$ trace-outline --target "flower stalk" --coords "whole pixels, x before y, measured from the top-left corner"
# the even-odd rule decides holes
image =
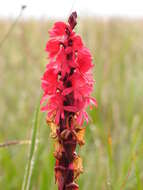
[[[78,154],[77,156],[76,149],[77,145],[83,146],[84,140],[85,127],[82,126],[85,119],[88,123],[88,115],[85,109],[90,104],[97,106],[96,100],[92,97],[90,95],[93,89],[94,82],[91,71],[93,67],[92,58],[90,52],[84,45],[80,36],[75,33],[74,29],[77,23],[77,13],[73,12],[68,19],[68,23],[60,22],[56,22],[53,27],[49,32],[50,38],[46,46],[46,50],[49,56],[49,64],[47,64],[45,73],[42,78],[42,88],[44,92],[43,96],[41,100],[42,107],[42,111],[47,111],[47,123],[51,129],[51,137],[55,139],[55,149],[54,156],[56,160],[55,165],[55,179],[58,185],[58,190],[78,190],[79,186],[77,185],[76,180],[83,171],[82,160]]]

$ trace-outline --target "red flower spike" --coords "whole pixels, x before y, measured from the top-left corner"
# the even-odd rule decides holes
[[[50,135],[55,141],[55,147],[54,156],[56,160],[55,169],[55,179],[58,186],[58,190],[78,190],[79,188],[75,181],[82,171],[83,173],[82,160],[75,152],[77,145],[82,145],[85,143],[84,139],[85,127],[81,127],[84,121],[88,122],[88,115],[85,110],[90,104],[90,107],[97,106],[96,99],[90,96],[93,90],[94,82],[91,70],[93,68],[92,59],[89,49],[85,47],[80,36],[76,34],[73,30],[77,23],[77,13],[73,12],[68,19],[68,23],[60,22],[56,22],[53,27],[49,32],[50,38],[46,46],[46,51],[49,57],[49,64],[47,64],[46,69],[41,79],[42,83],[43,96],[41,100],[42,107],[42,111],[46,111],[47,115],[46,119],[47,123],[50,127],[51,131]]]

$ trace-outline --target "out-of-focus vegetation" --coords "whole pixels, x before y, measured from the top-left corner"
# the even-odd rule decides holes
[[[95,71],[96,86],[94,95],[96,96],[98,103],[98,109],[88,110],[92,120],[86,130],[86,144],[78,151],[83,158],[84,172],[79,178],[80,190],[143,190],[143,184],[143,99],[143,23],[139,21],[122,20],[114,19],[106,21],[95,19],[80,20],[76,30],[83,38],[86,45],[91,51],[96,64]],[[40,85],[40,78],[44,70],[47,55],[44,50],[46,42],[48,39],[48,30],[52,25],[52,21],[38,21],[32,20],[19,22],[13,31],[0,49],[0,142],[4,142],[10,140],[20,140],[29,139],[31,135],[32,120],[35,108],[41,92]],[[37,150],[31,184],[31,190],[56,190],[56,186],[54,183],[54,171],[53,142],[49,136],[49,129],[45,123],[44,114],[40,114],[40,125],[38,131],[38,138],[40,141]],[[25,168],[27,161],[28,145],[17,145],[6,148],[0,148],[0,190],[19,190],[21,189]],[[0,38],[1,40],[11,25],[11,21],[0,20]]]

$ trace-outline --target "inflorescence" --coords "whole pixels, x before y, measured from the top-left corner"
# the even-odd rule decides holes
[[[46,50],[49,56],[49,63],[47,64],[45,72],[42,78],[42,88],[44,92],[41,102],[42,106],[42,110],[47,112],[47,122],[51,129],[51,135],[55,140],[55,150],[54,155],[56,160],[55,167],[55,178],[58,185],[58,190],[78,190],[79,188],[75,182],[79,174],[83,172],[82,160],[79,156],[75,151],[78,143],[80,146],[84,144],[84,137],[85,127],[82,127],[84,120],[88,121],[88,116],[85,110],[87,106],[92,104],[97,106],[97,102],[94,98],[90,96],[93,89],[94,82],[93,77],[91,71],[93,67],[91,54],[89,50],[84,45],[80,36],[76,34],[73,30],[77,24],[76,20],[77,16],[76,12],[73,12],[68,19],[68,23],[60,22],[56,22],[53,27],[49,32],[50,38],[46,46]]]

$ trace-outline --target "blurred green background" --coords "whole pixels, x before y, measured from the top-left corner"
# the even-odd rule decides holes
[[[143,190],[143,99],[143,22],[140,20],[129,20],[113,19],[107,20],[106,19],[79,19],[76,30],[82,37],[87,47],[91,50],[95,66],[94,75],[96,80],[95,91],[93,94],[97,99],[98,103],[98,109],[94,109],[90,111],[91,121],[86,129],[86,144],[77,152],[83,157],[84,172],[79,179],[80,190]],[[41,92],[40,83],[40,78],[47,62],[47,55],[44,50],[48,37],[48,30],[52,25],[53,21],[31,20],[23,20],[17,24],[13,31],[9,36],[0,49],[0,143],[13,140],[21,140],[30,139],[31,135],[32,123],[35,108]],[[54,171],[53,142],[49,136],[50,131],[45,122],[45,116],[42,112],[40,115],[40,124],[38,130],[38,135],[39,143],[36,154],[31,184],[31,190],[56,190],[57,188],[54,182]],[[0,148],[0,190],[20,190],[21,188],[28,155],[29,145],[16,145],[5,148]],[[2,40],[12,23],[10,20],[4,20],[0,19],[0,39]]]

